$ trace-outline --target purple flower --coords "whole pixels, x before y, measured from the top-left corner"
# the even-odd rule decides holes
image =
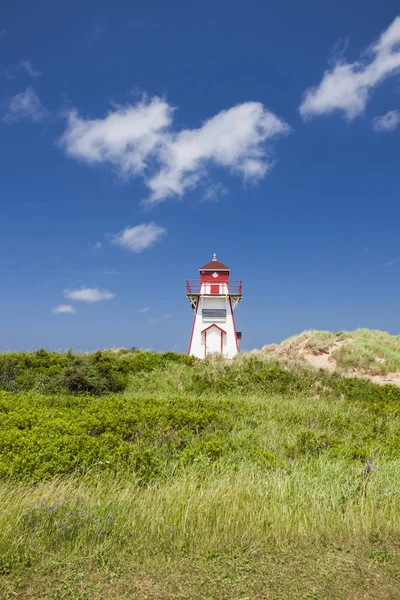
[[[52,512],[55,510],[55,505],[53,505],[49,507],[49,511]]]
[[[39,526],[42,524],[39,522],[37,522],[36,525]]]

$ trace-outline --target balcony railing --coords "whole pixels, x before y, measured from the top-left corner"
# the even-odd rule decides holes
[[[225,282],[221,283],[216,281],[214,285],[227,286],[228,288],[228,296],[242,296],[242,281],[236,280],[231,280],[227,283]],[[201,291],[201,286],[202,284],[200,280],[186,280],[186,295],[200,295]],[[203,282],[203,285],[207,287],[214,284],[209,282]]]

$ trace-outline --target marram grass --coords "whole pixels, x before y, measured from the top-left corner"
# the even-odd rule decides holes
[[[57,393],[46,379],[47,394],[38,393],[40,369],[54,369],[59,357],[43,353],[29,358],[35,372],[24,373],[21,357],[13,357],[15,381],[10,370],[2,371],[8,391],[0,392],[0,598],[121,599],[284,600],[325,600],[371,598],[382,600],[399,598],[400,514],[400,389],[314,371],[301,365],[260,356],[241,356],[236,361],[187,362],[185,358],[131,355],[120,365],[125,354],[92,358],[94,362],[78,364],[63,374],[64,385],[97,385],[86,395]],[[104,368],[111,383],[115,369],[127,379],[123,392],[99,395]],[[28,380],[37,390],[20,391],[19,387]]]
[[[196,466],[175,477],[143,487],[136,482],[107,476],[52,481],[33,487],[8,483],[1,484],[0,517],[0,538],[3,551],[8,547],[14,556],[37,558],[50,552],[62,554],[78,552],[90,555],[100,543],[113,553],[132,552],[144,558],[151,553],[172,553],[191,550],[197,553],[218,552],[234,547],[243,551],[258,551],[269,545],[282,549],[311,543],[348,543],[355,539],[367,542],[371,535],[396,536],[400,531],[400,461],[379,462],[371,473],[342,462],[320,458],[310,461],[299,461],[294,466],[261,473],[244,466],[240,469]]]

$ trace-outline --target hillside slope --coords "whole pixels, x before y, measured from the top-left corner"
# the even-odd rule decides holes
[[[343,331],[335,333],[327,331],[306,331],[298,335],[291,337],[279,344],[266,345],[262,349],[262,353],[273,356],[293,359],[308,363],[316,367],[338,372],[344,375],[365,377],[379,384],[390,383],[400,386],[400,336],[391,335],[382,331],[363,329],[358,329],[352,332]]]

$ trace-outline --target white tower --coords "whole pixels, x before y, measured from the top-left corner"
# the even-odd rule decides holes
[[[200,273],[200,280],[187,280],[186,285],[186,294],[193,308],[194,316],[188,354],[202,359],[209,355],[220,354],[227,358],[232,358],[239,352],[239,342],[242,333],[236,331],[234,316],[233,312],[242,297],[242,281],[229,281],[230,269],[219,261],[214,253],[213,259],[199,269]]]

